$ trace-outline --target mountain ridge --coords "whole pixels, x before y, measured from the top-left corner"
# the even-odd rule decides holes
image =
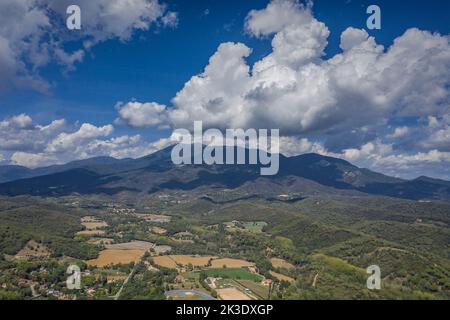
[[[129,158],[123,159],[118,159],[111,157],[103,156],[71,161],[64,164],[59,164],[48,166],[33,168],[29,168],[24,166],[16,165],[8,165],[0,166],[0,183],[3,183],[21,179],[30,178],[34,177],[47,175],[72,169],[77,168],[88,166],[102,165],[109,164],[118,163],[130,160]]]
[[[358,167],[345,160],[311,153],[290,157],[280,156],[280,169],[277,176],[259,176],[259,165],[174,165],[170,159],[171,146],[152,154],[136,159],[118,159],[103,157],[84,160],[56,167],[48,167],[40,172],[54,171],[48,174],[0,183],[0,194],[12,196],[26,194],[45,196],[60,196],[75,193],[87,194],[92,193],[102,193],[113,195],[123,192],[150,194],[165,190],[193,191],[200,188],[251,189],[255,194],[273,191],[285,191],[291,193],[340,193],[344,192],[352,194],[369,194],[416,200],[450,200],[450,182],[426,177],[419,177],[412,180],[408,180],[392,177],[363,168]]]

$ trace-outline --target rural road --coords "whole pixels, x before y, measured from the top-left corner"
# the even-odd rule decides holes
[[[132,270],[128,276],[125,280],[117,293],[114,297],[114,300],[118,300],[119,299],[124,287],[126,287],[125,286],[131,278],[135,271],[137,264],[133,267],[133,269]]]

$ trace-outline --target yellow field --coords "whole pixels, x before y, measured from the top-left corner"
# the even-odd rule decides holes
[[[295,266],[287,261],[283,259],[277,258],[271,258],[270,260],[273,267],[276,268],[283,268],[289,270],[295,269]]]
[[[194,266],[206,266],[211,259],[214,259],[218,257],[212,256],[199,256],[179,255],[172,255],[171,257],[178,263],[182,265],[186,265],[191,264]]]
[[[177,268],[177,264],[176,263],[170,256],[156,256],[158,257],[153,257],[153,260],[155,264],[162,267],[174,269]]]
[[[201,256],[179,255],[169,255],[167,256],[163,256],[153,257],[154,263],[160,266],[168,268],[175,268],[179,265],[185,266],[191,264],[196,267],[202,267],[207,266],[210,260],[218,257],[212,256]]]
[[[224,258],[222,259],[216,259],[212,261],[211,269],[212,268],[223,268],[224,264],[227,268],[238,268],[251,267],[255,266],[255,264],[251,262],[244,260],[236,259]]]
[[[224,264],[228,268],[237,268],[252,267],[256,264],[245,260],[225,258],[220,259],[216,256],[202,256],[180,255],[167,255],[165,256],[159,256],[153,257],[154,263],[159,266],[173,269],[179,266],[186,266],[191,264],[195,267],[204,267],[219,268],[223,268]],[[211,261],[211,266],[208,266],[210,259]]]
[[[234,286],[230,288],[216,289],[217,292],[219,297],[223,300],[251,300],[251,298],[236,288]]]
[[[294,279],[290,277],[273,271],[269,271],[270,275],[274,277],[280,281],[287,281],[291,283],[295,282],[295,279]]]
[[[122,243],[110,244],[106,245],[107,250],[108,249],[127,250],[142,250],[147,251],[155,247],[155,244],[150,242],[142,241],[132,241],[130,242]]]
[[[88,260],[86,264],[101,267],[106,266],[112,264],[120,264],[118,263],[127,264],[133,262],[137,262],[144,254],[146,250],[131,250],[108,249],[101,251],[97,259]]]

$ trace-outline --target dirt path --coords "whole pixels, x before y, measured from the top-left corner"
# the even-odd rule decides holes
[[[32,297],[35,298],[39,297],[40,295],[36,292],[35,288],[35,284],[33,282],[31,285],[30,283],[30,288],[32,293]]]
[[[137,264],[135,264],[135,265],[128,276],[123,283],[116,295],[114,296],[114,300],[118,300],[119,299],[122,292],[124,288],[128,282],[131,278],[135,271]]]
[[[319,274],[318,272],[314,277],[312,285],[313,288],[316,288],[317,281]]]

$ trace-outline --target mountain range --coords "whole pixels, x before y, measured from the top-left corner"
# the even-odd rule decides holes
[[[82,194],[105,194],[109,195],[126,194],[153,194],[161,191],[185,191],[200,192],[213,189],[241,190],[253,194],[279,195],[285,193],[306,195],[329,194],[362,195],[377,195],[416,200],[450,200],[450,182],[426,177],[408,180],[387,176],[370,170],[358,167],[344,160],[315,154],[306,154],[290,157],[280,156],[280,170],[276,176],[260,176],[260,165],[174,165],[171,160],[171,146],[147,156],[136,159],[117,159],[109,157],[101,157],[71,162],[64,165],[57,165],[34,169],[18,166],[0,166],[0,195],[16,196],[21,195],[48,196],[63,196],[75,193]]]

